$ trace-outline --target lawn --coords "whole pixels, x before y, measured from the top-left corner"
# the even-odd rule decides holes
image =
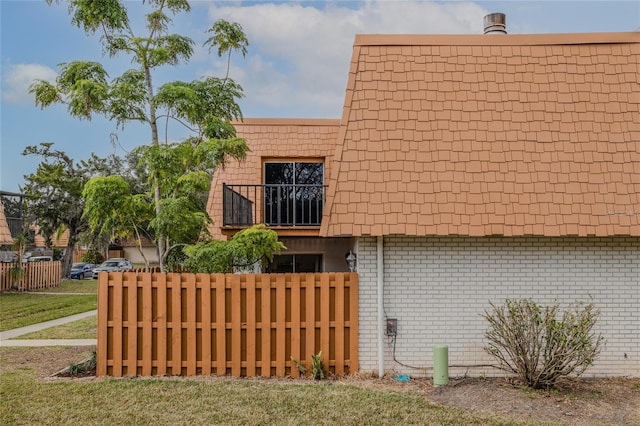
[[[341,382],[325,381],[321,382],[282,380],[213,378],[190,380],[169,378],[111,379],[83,380],[38,381],[31,370],[19,369],[0,374],[0,380],[3,384],[0,390],[0,424],[142,424],[165,425],[207,425],[214,424],[237,425],[366,425],[429,424],[449,425],[472,424],[518,424],[495,417],[470,413],[459,409],[431,405],[422,393],[356,386]]]
[[[97,339],[97,315],[95,315],[90,317],[65,324],[49,328],[39,331],[19,336],[19,339]]]
[[[87,280],[80,281],[64,281],[59,288],[43,290],[39,292],[25,293],[0,293],[0,331],[4,331],[92,310],[97,309],[97,286],[95,281]],[[81,295],[68,293],[87,293]],[[47,294],[54,292],[58,294]]]
[[[63,280],[60,286],[56,288],[50,288],[41,290],[41,292],[54,293],[76,293],[97,294],[97,290],[98,280],[87,279],[83,280]]]

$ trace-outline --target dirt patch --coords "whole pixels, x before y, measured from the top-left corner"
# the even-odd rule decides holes
[[[640,425],[640,378],[575,379],[563,382],[557,389],[549,391],[538,391],[529,389],[511,380],[503,378],[465,378],[451,379],[448,386],[435,388],[428,379],[411,379],[408,383],[399,382],[392,377],[379,379],[370,375],[362,374],[345,378],[331,379],[343,384],[380,389],[391,389],[402,392],[417,392],[423,394],[428,401],[438,405],[456,407],[480,413],[493,414],[524,420],[538,420],[557,424],[590,425],[615,424]],[[31,348],[0,348],[0,373],[21,368],[33,369],[39,378],[48,379],[73,364],[81,363],[90,357],[94,347],[35,347]],[[90,379],[92,372],[82,375]],[[63,377],[55,380],[68,380]],[[204,381],[208,378],[197,378]]]
[[[95,349],[95,347],[89,346],[81,347],[8,347],[0,348],[0,372],[5,372],[23,368],[32,369],[39,378],[44,378],[49,377],[59,372],[68,367],[72,364],[81,362],[88,358]]]
[[[428,399],[435,403],[448,406],[455,406],[477,412],[507,415],[521,419],[533,419],[556,423],[565,423],[582,425],[601,424],[640,424],[640,379],[607,378],[603,379],[577,379],[564,381],[557,389],[546,391],[532,390],[507,379],[491,378],[492,379],[467,378],[451,381],[448,386],[432,389],[428,394]]]

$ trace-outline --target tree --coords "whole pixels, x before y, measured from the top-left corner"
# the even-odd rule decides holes
[[[55,84],[37,80],[30,88],[36,99],[36,104],[44,108],[57,103],[67,104],[69,115],[81,119],[90,119],[95,113],[114,121],[120,129],[128,122],[140,122],[149,126],[150,134],[147,168],[155,217],[152,221],[161,267],[174,241],[163,221],[163,210],[176,206],[176,198],[163,183],[163,164],[152,161],[168,152],[160,147],[159,120],[176,121],[193,133],[188,142],[196,149],[202,144],[220,143],[221,147],[233,147],[231,152],[218,152],[219,156],[241,158],[248,149],[244,140],[237,138],[230,120],[241,118],[241,112],[236,100],[242,96],[242,88],[227,76],[223,79],[211,77],[191,82],[172,82],[161,85],[156,91],[153,78],[154,71],[163,66],[175,66],[188,61],[192,55],[194,42],[188,37],[169,33],[170,18],[167,13],[174,14],[191,11],[187,0],[149,0],[144,4],[151,10],[146,15],[146,24],[143,35],[138,34],[130,21],[124,2],[117,0],[90,1],[82,0],[67,0],[72,24],[82,28],[89,36],[100,32],[102,48],[111,57],[127,55],[135,66],[110,81],[109,76],[102,64],[96,62],[78,61],[62,64]],[[219,57],[235,50],[245,54],[248,43],[240,25],[218,20],[208,31],[213,34],[203,45],[216,49]]]
[[[165,144],[139,147],[134,153],[150,181],[155,177],[160,184],[162,209],[158,215],[154,212],[152,200],[147,194],[138,194],[122,176],[95,177],[87,182],[83,192],[86,202],[85,216],[88,220],[90,229],[99,236],[135,239],[141,248],[143,235],[152,240],[154,235],[160,233],[167,238],[166,254],[176,247],[195,243],[202,239],[208,239],[207,225],[211,222],[205,208],[213,172],[227,162],[229,158],[245,158],[246,146],[242,140],[233,139],[214,139],[195,144],[190,140],[175,144]],[[140,253],[149,267],[144,254],[140,249]]]
[[[252,227],[238,232],[228,241],[215,240],[187,246],[184,251],[187,256],[185,263],[186,269],[193,272],[208,273],[231,273],[237,270],[245,270],[259,262],[265,264],[273,260],[273,255],[278,253],[287,248],[278,240],[276,231],[266,229],[264,225],[255,225]]]
[[[151,203],[146,200],[143,194],[132,194],[129,184],[121,176],[111,175],[112,176],[93,177],[86,184],[83,190],[82,195],[86,201],[86,205],[83,216],[88,222],[89,229],[99,238],[110,240],[118,238],[128,239],[135,238],[139,250],[147,266],[149,265],[142,248],[140,232],[142,228],[140,224],[149,222],[153,216]]]
[[[21,190],[27,195],[25,199],[27,222],[37,224],[40,233],[50,245],[52,239],[65,231],[69,231],[69,238],[66,251],[62,259],[62,270],[63,276],[67,276],[70,270],[74,246],[78,241],[82,233],[88,229],[86,220],[82,217],[84,208],[84,201],[82,197],[82,191],[89,178],[99,172],[107,173],[111,169],[109,165],[113,159],[100,159],[94,155],[87,161],[76,162],[63,151],[53,149],[53,143],[42,143],[38,146],[27,146],[21,155],[33,155],[42,157],[42,161],[38,166],[35,172],[25,176],[26,186]]]

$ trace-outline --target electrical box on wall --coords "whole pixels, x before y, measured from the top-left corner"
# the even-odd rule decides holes
[[[387,319],[386,322],[386,333],[384,333],[388,336],[393,337],[397,335],[397,319]]]

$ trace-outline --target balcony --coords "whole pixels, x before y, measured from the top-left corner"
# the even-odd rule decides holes
[[[283,228],[319,228],[321,223],[327,185],[290,184],[251,184],[233,185],[223,184],[223,228],[245,228],[259,223],[263,223],[270,227]]]
[[[10,231],[12,237],[15,238],[22,233],[23,233],[23,219],[20,217],[6,217],[6,221]]]

